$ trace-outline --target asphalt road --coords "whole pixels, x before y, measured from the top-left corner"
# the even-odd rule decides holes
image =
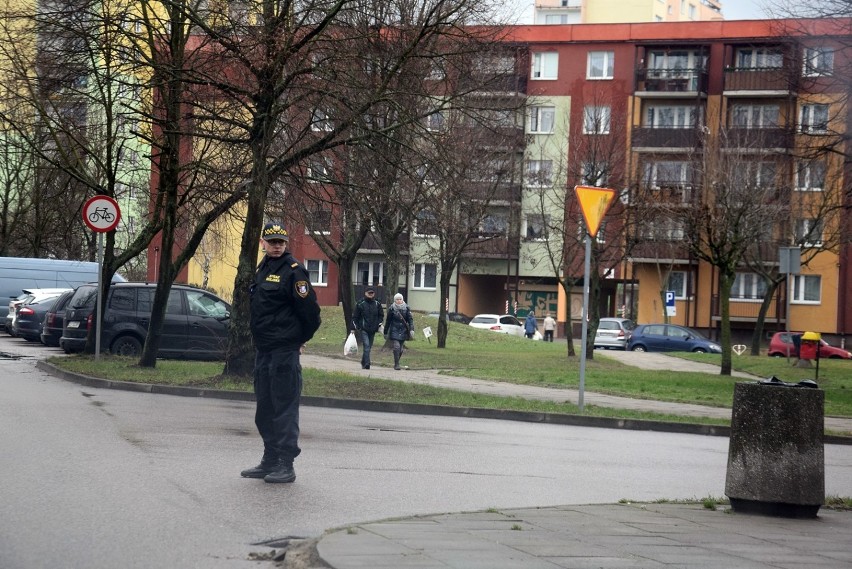
[[[253,404],[88,388],[56,379],[34,368],[36,356],[49,352],[10,338],[0,338],[0,353],[30,355],[21,359],[0,358],[0,567],[6,569],[144,567],[204,568],[257,566],[248,556],[270,551],[262,542],[290,537],[314,537],[331,528],[355,522],[428,513],[565,504],[612,503],[622,499],[695,498],[723,495],[727,455],[726,438],[428,416],[374,413],[302,407],[303,455],[296,462],[298,479],[293,485],[271,485],[238,477],[240,469],[256,464],[262,446],[253,426]],[[852,446],[826,446],[826,493],[848,495],[852,486]]]

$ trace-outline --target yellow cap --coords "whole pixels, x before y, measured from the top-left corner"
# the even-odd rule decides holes
[[[806,332],[802,335],[801,340],[808,341],[818,341],[821,339],[821,335],[819,333],[813,332],[807,331],[809,332]]]

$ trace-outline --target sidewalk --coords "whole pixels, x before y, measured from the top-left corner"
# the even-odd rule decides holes
[[[316,550],[321,560],[334,569],[379,568],[457,569],[656,568],[748,568],[823,569],[852,567],[852,547],[848,544],[852,530],[852,513],[821,509],[817,519],[786,519],[734,513],[727,508],[712,510],[697,504],[618,504],[567,506],[447,514],[363,523],[326,534],[319,541]]]
[[[370,377],[430,385],[436,387],[507,397],[517,397],[534,400],[578,403],[579,390],[541,387],[445,375],[432,370],[408,369],[396,371],[391,368],[373,366],[370,370],[362,370],[358,359],[336,358],[307,354],[301,356],[302,367],[331,371],[337,371]],[[584,395],[584,404],[605,407],[693,417],[704,417],[730,419],[732,409],[689,404],[628,398],[596,393],[585,390]],[[651,369],[700,372],[719,375],[719,366],[699,363],[658,353],[638,353],[611,350],[595,355],[613,358],[624,364],[646,369]],[[825,417],[825,427],[836,432],[852,433],[852,418]],[[744,373],[734,372],[734,376],[749,380],[763,379]]]

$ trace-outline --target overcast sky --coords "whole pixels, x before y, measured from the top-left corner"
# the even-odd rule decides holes
[[[722,0],[723,8],[723,13],[728,20],[756,19],[764,19],[768,17],[763,8],[769,0]],[[532,23],[534,0],[507,0],[504,5],[508,9],[513,11],[517,9],[518,19],[518,23],[525,24]]]

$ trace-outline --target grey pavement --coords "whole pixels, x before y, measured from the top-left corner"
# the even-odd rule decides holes
[[[388,379],[476,393],[508,397],[517,397],[534,400],[578,403],[579,391],[574,389],[551,388],[454,376],[427,369],[405,369],[397,371],[387,367],[372,366],[370,370],[361,370],[359,358],[336,358],[307,354],[300,357],[303,367],[331,371],[337,371],[382,379]],[[731,409],[727,408],[613,396],[584,390],[584,404],[605,407],[693,417],[731,419]],[[719,375],[719,367],[711,364],[700,363],[659,353],[644,353],[609,350],[604,352],[596,351],[595,357],[606,357],[615,359],[621,363],[644,369],[652,369],[697,372]],[[852,433],[852,419],[837,417],[825,417],[825,428],[842,433]],[[735,371],[734,376],[749,380],[763,379],[755,376]]]

